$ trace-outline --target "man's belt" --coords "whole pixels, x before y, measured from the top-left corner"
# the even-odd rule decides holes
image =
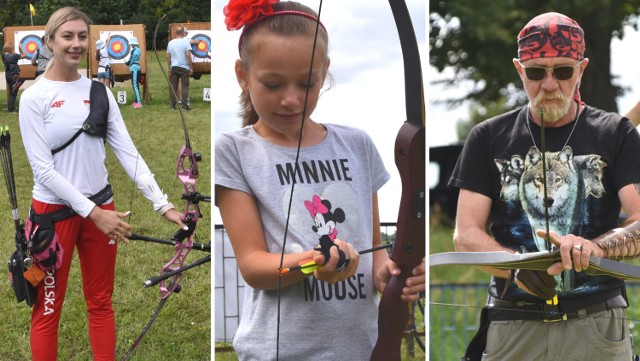
[[[509,302],[495,300],[492,306],[487,307],[489,321],[510,320],[534,320],[550,322],[579,318],[615,308],[627,307],[628,304],[620,288],[603,293],[606,299],[585,305],[585,301],[575,302],[568,300],[561,301],[556,304],[551,303],[519,305]]]

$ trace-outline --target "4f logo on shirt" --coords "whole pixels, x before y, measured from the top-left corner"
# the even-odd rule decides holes
[[[90,108],[90,100],[88,99],[84,99],[83,101],[85,109],[89,110]]]
[[[61,108],[65,101],[63,100],[58,100],[60,101],[56,101],[52,103],[51,108]]]

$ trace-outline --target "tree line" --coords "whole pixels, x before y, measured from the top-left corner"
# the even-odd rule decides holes
[[[441,72],[446,68],[453,70],[453,76],[444,82],[455,88],[460,81],[471,80],[475,85],[471,91],[452,101],[471,101],[471,112],[469,122],[460,124],[458,131],[461,140],[465,139],[469,129],[476,123],[524,104],[527,100],[511,60],[517,56],[516,36],[528,21],[537,15],[547,12],[560,12],[577,21],[585,32],[586,50],[584,55],[590,59],[589,65],[585,71],[580,89],[582,99],[590,105],[612,112],[618,111],[616,99],[627,90],[617,84],[611,73],[611,42],[613,38],[623,38],[626,25],[638,29],[640,13],[640,0],[619,0],[603,1],[581,0],[566,1],[546,0],[535,1],[515,0],[496,1],[486,0],[429,0],[429,63]],[[619,73],[624,73],[624,69],[614,69]],[[629,109],[622,109],[623,114]]]
[[[168,42],[167,24],[172,23],[195,22],[211,22],[211,1],[199,0],[101,0],[97,1],[93,0],[4,0],[5,4],[0,7],[0,28],[11,26],[29,26],[33,17],[33,25],[45,25],[50,15],[59,8],[66,6],[75,6],[87,14],[95,25],[144,24],[146,31],[146,45],[152,48],[154,31],[157,23],[163,14],[168,14],[158,32],[157,39],[157,49],[165,49]],[[30,3],[35,8],[35,16],[30,13]]]

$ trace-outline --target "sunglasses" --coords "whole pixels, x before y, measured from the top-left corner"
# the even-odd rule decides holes
[[[574,69],[581,65],[583,61],[578,62],[575,66],[568,65],[564,65],[553,67],[531,66],[526,66],[522,64],[519,60],[517,60],[520,65],[524,70],[526,75],[529,80],[539,81],[544,79],[548,70],[551,70],[554,78],[557,80],[567,80],[572,78],[574,71]]]

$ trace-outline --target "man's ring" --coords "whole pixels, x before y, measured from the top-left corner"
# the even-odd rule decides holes
[[[581,253],[583,249],[583,247],[580,243],[580,245],[575,245],[574,248],[579,250]]]

